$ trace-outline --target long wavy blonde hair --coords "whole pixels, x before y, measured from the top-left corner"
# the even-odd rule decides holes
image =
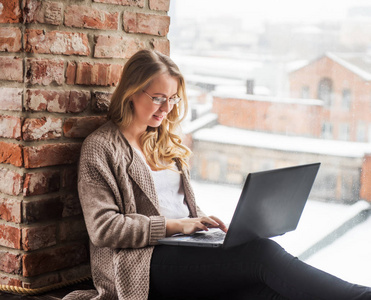
[[[191,151],[183,144],[180,137],[176,132],[178,132],[180,123],[185,117],[188,109],[188,102],[185,89],[185,81],[176,64],[167,56],[159,52],[151,50],[140,50],[129,59],[125,65],[123,70],[121,79],[115,91],[112,96],[107,117],[123,129],[127,128],[133,120],[134,110],[130,100],[133,95],[146,89],[155,77],[161,74],[166,73],[178,80],[178,95],[183,99],[179,103],[175,105],[171,111],[163,121],[159,127],[147,127],[147,129],[142,135],[140,139],[142,150],[150,167],[154,170],[161,170],[173,168],[173,163],[176,158],[182,167],[187,166],[187,158],[191,155]]]

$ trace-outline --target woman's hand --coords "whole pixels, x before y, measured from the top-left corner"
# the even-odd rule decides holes
[[[166,219],[166,236],[171,236],[177,233],[192,234],[198,231],[208,231],[208,228],[220,228],[222,231],[227,232],[227,228],[225,224],[218,218],[214,216],[207,217],[196,218],[176,219]]]

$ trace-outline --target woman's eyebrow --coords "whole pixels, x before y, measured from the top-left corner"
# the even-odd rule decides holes
[[[165,96],[166,98],[167,95],[163,93],[157,92],[159,93],[153,93],[153,95]],[[178,92],[176,92],[169,97],[172,97],[178,94]]]

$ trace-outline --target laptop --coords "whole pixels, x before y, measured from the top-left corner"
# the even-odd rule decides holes
[[[320,163],[315,163],[252,173],[248,174],[237,205],[227,232],[226,234],[219,229],[211,229],[208,231],[202,231],[189,235],[178,234],[171,237],[167,237],[159,240],[159,244],[185,246],[208,247],[222,247],[229,248],[244,244],[256,238],[268,238],[285,234],[287,232],[295,230],[297,226],[320,166]]]

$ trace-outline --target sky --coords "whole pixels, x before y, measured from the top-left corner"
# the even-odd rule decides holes
[[[196,19],[208,16],[223,16],[224,18],[228,16],[243,17],[248,21],[255,23],[263,21],[303,21],[308,22],[322,20],[332,20],[346,17],[347,9],[352,6],[360,6],[371,5],[371,0],[312,0],[308,1],[296,0],[261,0],[257,1],[245,0],[232,0],[228,1],[222,0],[171,0],[171,5],[174,9],[174,16],[178,18],[191,17]]]

